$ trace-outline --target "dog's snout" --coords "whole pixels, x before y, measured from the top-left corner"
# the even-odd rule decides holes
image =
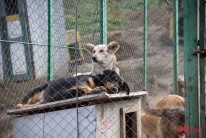
[[[97,62],[97,58],[94,56],[93,55],[92,60],[95,62]]]
[[[120,82],[115,83],[115,86],[119,88],[120,86],[121,88],[124,82],[122,81],[118,81]]]

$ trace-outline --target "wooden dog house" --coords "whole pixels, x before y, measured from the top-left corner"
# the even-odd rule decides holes
[[[12,126],[12,132],[13,138],[28,137],[40,137],[44,138],[51,137],[57,137],[66,138],[70,137],[74,138],[78,137],[101,138],[111,137],[116,138],[137,137],[141,138],[141,97],[148,93],[144,91],[139,92],[133,92],[128,95],[124,93],[116,94],[108,94],[104,92],[103,93],[75,98],[44,104],[39,105],[24,109],[18,109],[8,110],[7,114],[15,116]]]

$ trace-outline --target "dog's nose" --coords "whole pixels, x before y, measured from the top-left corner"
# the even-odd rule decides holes
[[[93,56],[92,59],[94,62],[97,62],[97,58]]]

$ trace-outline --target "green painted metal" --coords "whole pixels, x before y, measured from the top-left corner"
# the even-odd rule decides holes
[[[144,58],[143,56],[144,60],[143,58],[144,76],[143,75],[144,79],[144,89],[147,89],[147,53],[148,49],[147,42],[148,38],[146,37],[148,37],[147,33],[147,29],[148,25],[147,20],[148,12],[147,14],[148,10],[147,12],[148,6],[148,1],[146,0],[144,0]]]
[[[26,22],[27,13],[25,13],[25,3],[19,3],[22,5],[19,5],[19,18],[22,30],[22,37],[21,41],[24,41],[29,42],[30,40],[29,36],[31,35],[29,33],[28,29],[29,31],[28,25],[25,25],[29,22],[27,20]],[[23,44],[24,48],[24,51],[26,59],[25,58],[26,62],[27,73],[23,75],[24,80],[28,80],[31,79],[34,72],[32,71],[34,71],[32,67],[32,52],[31,54],[32,47],[27,46],[30,44],[26,43],[28,44]],[[15,77],[18,78],[18,77],[19,76]]]
[[[8,79],[12,80],[14,79],[10,77],[13,76],[12,73],[12,65],[11,61],[10,48],[10,43],[8,43],[4,41],[2,41],[2,55],[3,63],[4,67],[3,65],[4,71],[5,69],[4,76],[6,78],[10,78]],[[10,39],[8,37],[8,31],[6,18],[2,17],[0,21],[1,24],[5,24],[1,29],[3,30],[2,33],[2,39],[6,40]]]
[[[194,138],[196,137],[200,137],[204,138],[205,136],[205,117],[204,90],[204,82],[202,81],[204,76],[204,64],[203,59],[200,59],[200,68],[202,68],[200,71],[200,76],[202,87],[201,85],[200,100],[200,120],[198,120],[199,116],[198,111],[199,113],[198,102],[198,70],[197,65],[198,61],[197,57],[198,56],[193,54],[193,50],[196,50],[198,45],[197,35],[197,25],[198,27],[197,20],[197,1],[191,0],[184,0],[184,31],[184,56],[185,88],[185,119],[186,133],[187,131],[186,137]],[[201,127],[199,127],[199,122],[201,122]]]
[[[202,137],[206,138],[206,127],[205,123],[206,125],[205,114],[205,60],[204,58],[200,58],[200,104],[201,110],[200,115],[200,119],[201,125],[200,123],[202,130]],[[200,46],[200,50],[204,50],[205,48],[204,44],[205,42],[205,38],[204,40],[205,36],[205,0],[200,0],[200,29],[199,33],[200,33],[199,37],[200,41],[199,42]]]
[[[8,30],[9,28],[7,26],[8,21],[4,18],[1,19],[1,23],[5,24],[6,25],[2,27],[2,29],[4,33],[2,33],[2,37],[4,41],[2,41],[3,46],[2,48],[3,53],[1,54],[5,55],[3,57],[3,61],[5,65],[5,78],[10,80],[13,81],[19,81],[28,80],[32,78],[32,70],[33,72],[31,65],[32,65],[31,61],[31,57],[30,48],[27,43],[21,43],[24,49],[25,58],[26,64],[26,72],[18,75],[13,73],[13,69],[11,56],[11,44],[15,43],[19,41],[23,41],[27,42],[29,41],[28,34],[25,33],[29,33],[28,32],[26,27],[25,15],[24,15],[22,7],[19,7],[19,20],[16,20],[20,22],[21,28],[20,27],[22,35],[16,38],[10,38],[8,35]]]
[[[173,20],[174,18],[173,22],[174,20],[173,26],[174,24],[173,30],[174,34],[173,32],[173,46],[174,44],[173,53],[173,68],[174,76],[173,80],[174,86],[173,90],[174,88],[174,93],[177,94],[178,94],[178,83],[179,67],[179,35],[178,31],[179,33],[178,28],[179,23],[178,20],[178,8],[179,10],[178,4],[179,0],[173,0]]]
[[[107,44],[107,0],[100,0],[100,44]]]
[[[53,22],[53,0],[48,0],[48,65],[47,80],[49,81],[53,80],[53,47],[52,43],[53,45],[52,38]]]

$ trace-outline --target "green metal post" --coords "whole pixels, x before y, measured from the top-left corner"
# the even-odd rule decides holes
[[[49,81],[53,80],[53,46],[52,37],[53,21],[53,0],[48,0],[48,69],[47,80]]]
[[[199,10],[199,6],[197,9],[197,1],[191,0],[184,0],[184,53],[184,69],[185,75],[184,73],[185,79],[185,125],[186,137],[194,138],[196,137],[200,137],[204,138],[205,136],[205,113],[204,94],[204,84],[205,83],[201,82],[202,85],[200,91],[200,96],[198,96],[198,71],[198,60],[197,55],[193,54],[193,50],[197,50],[198,46],[198,39],[197,41],[198,31],[197,26],[199,26],[197,22],[198,17],[197,10]],[[202,68],[200,71],[200,79],[202,82],[203,72],[203,62],[200,62],[200,68]],[[200,108],[199,105],[199,99],[200,101]],[[199,122],[201,123],[199,127]],[[200,111],[200,115],[199,117],[199,113]],[[200,99],[197,98],[200,97]]]
[[[107,44],[107,0],[100,0],[100,44]]]
[[[148,26],[147,21],[147,8],[148,4],[147,0],[144,0],[144,57],[143,61],[144,71],[144,88],[147,89],[147,39],[148,41],[147,34],[147,24]]]
[[[173,19],[174,23],[173,22],[174,26],[173,33],[174,31],[173,36],[174,43],[173,54],[173,62],[174,76],[173,81],[174,85],[174,89],[173,87],[175,94],[178,94],[178,83],[179,67],[179,43],[178,39],[179,41],[178,28],[179,23],[178,20],[178,1],[180,0],[173,0],[173,17],[174,21]]]
[[[205,124],[206,126],[205,115],[205,60],[204,58],[200,58],[200,104],[201,110],[200,115],[200,119],[201,125],[200,123],[202,130],[202,137],[206,138],[206,131]],[[199,34],[200,32],[199,38],[200,50],[204,50],[205,49],[204,45],[205,41],[204,36],[205,38],[204,32],[205,34],[205,0],[200,0],[200,29]]]

